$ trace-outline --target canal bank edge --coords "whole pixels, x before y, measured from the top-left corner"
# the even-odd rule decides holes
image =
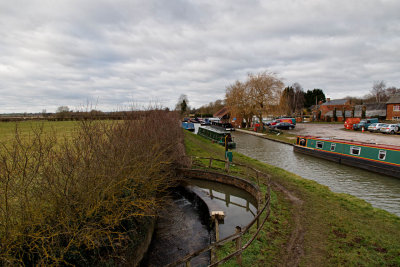
[[[132,254],[129,253],[129,257],[127,257],[127,259],[126,264],[123,264],[123,266],[131,266],[135,267],[139,266],[141,262],[145,256],[150,246],[155,229],[157,217],[154,217],[149,219],[148,227],[143,239],[143,241],[132,249],[131,252]]]
[[[292,143],[284,141],[269,137],[265,134],[263,133],[259,133],[247,130],[240,129],[236,129],[237,132],[239,132],[252,135],[266,139],[277,142],[288,145],[294,146],[294,143]]]

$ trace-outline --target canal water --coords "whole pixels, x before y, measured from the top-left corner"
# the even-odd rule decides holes
[[[161,211],[151,245],[145,259],[140,266],[163,266],[173,262],[183,257],[188,254],[207,246],[210,242],[215,240],[215,233],[212,229],[208,211],[204,206],[204,202],[185,191],[181,188],[173,191],[170,198],[166,200],[165,208]],[[256,201],[251,195],[246,192],[235,187],[214,182],[195,179],[191,181],[189,188],[193,189],[193,191],[200,191],[207,202],[211,202],[212,206],[219,211],[224,211],[225,217],[224,221],[219,223],[220,229],[220,239],[235,233],[235,227],[239,225],[242,229],[251,222],[257,212]],[[209,265],[210,253],[205,253],[198,256],[191,261],[191,266],[205,266]]]
[[[370,203],[375,207],[383,209],[400,216],[400,179],[390,177],[370,172],[360,169],[336,163],[310,156],[293,152],[293,147],[288,145],[272,141],[244,133],[234,132],[233,134],[234,140],[237,144],[236,151],[245,155],[286,170],[308,179],[314,180],[321,184],[328,186],[332,191],[342,193],[347,193],[365,200]]]

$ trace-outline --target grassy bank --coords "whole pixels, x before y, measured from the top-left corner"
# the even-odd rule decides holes
[[[333,266],[342,265],[349,266],[400,266],[400,218],[385,211],[374,208],[366,202],[350,195],[333,193],[328,188],[313,181],[307,180],[279,168],[268,165],[235,152],[234,153],[234,161],[251,165],[270,174],[273,182],[277,184],[272,193],[272,212],[270,220],[261,233],[260,238],[244,253],[244,266],[273,266],[286,264],[291,259],[289,255],[299,253],[299,264],[303,266],[320,266],[324,265]],[[185,133],[185,140],[186,150],[189,155],[198,156],[210,156],[223,158],[224,154],[223,148],[191,133]],[[300,235],[297,246],[301,246],[300,251],[289,251],[293,231],[298,231]],[[287,198],[287,194],[282,188],[300,200],[300,204],[295,205]],[[235,266],[235,261],[230,261],[225,266]]]

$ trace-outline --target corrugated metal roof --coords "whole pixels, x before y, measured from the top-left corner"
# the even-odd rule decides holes
[[[400,94],[397,94],[393,96],[385,103],[388,104],[399,104],[400,102]]]
[[[336,100],[331,100],[328,102],[326,102],[322,104],[323,106],[334,105],[344,105],[346,104],[348,100],[346,99],[338,99]]]

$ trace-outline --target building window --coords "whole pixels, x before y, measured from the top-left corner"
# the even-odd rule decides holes
[[[316,143],[316,147],[320,149],[324,148],[323,147],[324,142],[318,141]]]
[[[393,107],[393,111],[400,111],[400,105],[394,105]]]
[[[385,160],[386,156],[386,151],[384,150],[379,150],[379,153],[378,158],[381,160]]]
[[[337,144],[333,143],[332,142],[330,150],[333,151],[335,151],[336,145]]]
[[[360,147],[351,146],[350,149],[350,154],[353,155],[358,155],[356,156],[360,155],[361,149]]]
[[[400,117],[396,116],[397,117],[393,117],[393,120],[400,120]]]

